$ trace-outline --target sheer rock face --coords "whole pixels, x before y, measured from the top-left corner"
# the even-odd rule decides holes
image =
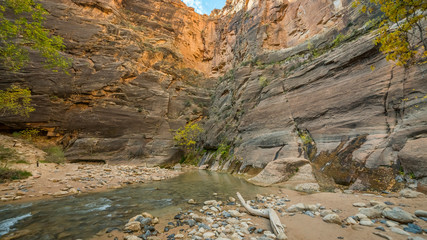
[[[216,146],[223,138],[235,145],[234,154],[243,161],[238,170],[243,171],[249,167],[256,168],[264,168],[271,161],[282,158],[303,157],[311,160],[314,169],[318,171],[317,180],[322,179],[323,175],[339,184],[350,185],[357,181],[362,188],[392,189],[396,182],[394,177],[401,165],[406,173],[413,173],[416,178],[425,178],[426,149],[419,146],[426,142],[427,124],[427,103],[425,99],[427,87],[424,83],[427,70],[426,65],[419,65],[406,70],[386,61],[383,56],[372,43],[373,35],[364,35],[355,40],[332,49],[322,55],[294,68],[291,60],[287,60],[289,51],[300,51],[298,46],[280,54],[273,51],[258,57],[263,65],[239,66],[219,84],[206,126],[208,134],[206,142],[208,146]]]
[[[132,161],[159,164],[179,159],[180,152],[173,147],[171,129],[177,129],[190,120],[200,119],[210,108],[205,124],[204,144],[207,149],[216,148],[223,140],[234,147],[234,155],[241,163],[229,162],[224,165],[238,167],[241,172],[248,167],[263,168],[271,161],[282,158],[305,158],[310,160],[318,181],[325,174],[325,179],[347,185],[358,182],[360,187],[390,189],[394,183],[394,174],[399,167],[418,178],[426,178],[426,170],[420,166],[426,166],[425,149],[421,147],[427,138],[426,65],[418,65],[406,70],[389,63],[372,43],[373,35],[362,34],[365,22],[349,4],[349,0],[319,1],[303,0],[228,0],[225,8],[213,12],[210,16],[198,14],[178,0],[43,0],[42,3],[51,14],[46,23],[53,33],[62,36],[66,45],[64,53],[74,61],[69,75],[44,70],[36,53],[33,62],[19,73],[12,74],[0,68],[0,88],[5,89],[13,83],[28,87],[32,90],[36,111],[27,119],[5,115],[0,119],[1,127],[11,131],[34,127],[44,130],[48,136],[59,136],[67,147],[67,157],[72,161],[92,160],[113,162]],[[350,36],[344,44],[331,44],[339,33]],[[353,30],[360,33],[351,36]],[[324,54],[317,49],[326,49]]]
[[[71,161],[136,161],[151,164],[159,164],[180,159],[180,152],[174,148],[171,130],[183,126],[187,121],[199,118],[209,102],[209,82],[204,75],[208,65],[204,60],[205,50],[201,33],[206,26],[206,16],[200,16],[178,0],[165,1],[111,0],[46,0],[41,3],[50,13],[45,26],[64,38],[66,47],[65,55],[72,59],[73,63],[68,75],[61,73],[55,73],[45,69],[39,64],[42,60],[34,53],[34,62],[17,74],[12,74],[3,70],[0,76],[0,88],[7,88],[12,83],[28,86],[32,91],[35,110],[28,119],[20,117],[2,117],[1,121],[3,128],[14,131],[30,127],[36,127],[47,132],[48,136],[62,137],[63,144],[67,146],[67,158]]]

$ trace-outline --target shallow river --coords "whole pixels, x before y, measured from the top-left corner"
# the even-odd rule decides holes
[[[240,191],[245,198],[253,197],[258,193],[267,191],[229,174],[204,171],[192,171],[183,174],[176,178],[162,181],[131,186],[106,192],[87,194],[58,199],[16,204],[0,205],[0,238],[9,232],[20,231],[28,232],[24,236],[17,239],[87,239],[104,229],[111,227],[122,227],[132,217],[143,212],[148,212],[160,218],[192,207],[186,202],[191,198],[199,202],[211,199],[225,200],[230,196],[235,196],[236,191]],[[211,194],[218,193],[216,197]]]

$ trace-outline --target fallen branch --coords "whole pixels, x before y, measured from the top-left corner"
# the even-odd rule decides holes
[[[242,205],[250,214],[263,217],[268,218],[270,219],[270,223],[274,233],[279,240],[283,240],[287,239],[287,237],[284,230],[284,226],[281,223],[280,219],[277,214],[272,208],[260,210],[258,209],[254,209],[247,203],[245,201],[239,192],[236,193]]]

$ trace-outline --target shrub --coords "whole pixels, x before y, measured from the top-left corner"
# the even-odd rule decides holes
[[[3,168],[7,167],[7,164],[11,159],[16,157],[16,151],[13,149],[5,147],[2,145],[0,145],[0,167],[4,167]]]
[[[29,141],[33,140],[39,133],[39,130],[33,128],[30,128],[20,131],[21,136],[25,139]]]
[[[266,77],[265,76],[261,76],[259,79],[259,83],[260,87],[266,87],[268,85],[268,81]]]
[[[64,163],[65,161],[65,155],[62,148],[58,146],[52,146],[45,149],[44,150],[47,154],[46,158],[45,158],[44,162],[53,163],[58,163],[56,164]]]
[[[217,153],[218,154],[219,154],[221,158],[226,159],[229,155],[230,150],[231,146],[224,143],[222,143],[218,146]]]
[[[7,180],[12,180],[23,179],[27,178],[32,175],[30,172],[19,170],[12,169],[4,167],[0,167],[0,183],[2,183],[6,181]]]
[[[180,128],[175,132],[174,139],[177,145],[181,146],[187,149],[193,149],[195,146],[198,140],[200,135],[203,131],[203,130],[198,123],[188,123],[184,128]]]

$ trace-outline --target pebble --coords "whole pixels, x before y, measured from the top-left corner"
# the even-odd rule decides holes
[[[410,234],[403,230],[399,228],[395,227],[391,227],[390,229],[391,231],[396,233],[402,235],[410,236]]]
[[[427,239],[417,236],[413,237],[408,237],[407,240],[425,240]]]
[[[203,234],[203,238],[205,239],[209,239],[212,238],[216,236],[215,233],[211,232],[206,232]]]
[[[387,227],[396,227],[400,225],[396,222],[392,221],[386,221],[386,223],[385,223]]]
[[[359,203],[353,203],[353,206],[356,207],[366,207],[366,204],[361,202],[357,202]]]
[[[383,231],[385,231],[384,227],[380,226],[376,227],[375,229]]]
[[[392,240],[392,238],[387,235],[384,234],[380,232],[373,232],[373,234],[374,234],[388,240]]]
[[[427,211],[421,210],[416,210],[414,214],[416,215],[414,216],[421,217],[427,218]]]
[[[360,225],[365,226],[373,226],[374,224],[371,220],[367,219],[362,219],[359,223]]]

